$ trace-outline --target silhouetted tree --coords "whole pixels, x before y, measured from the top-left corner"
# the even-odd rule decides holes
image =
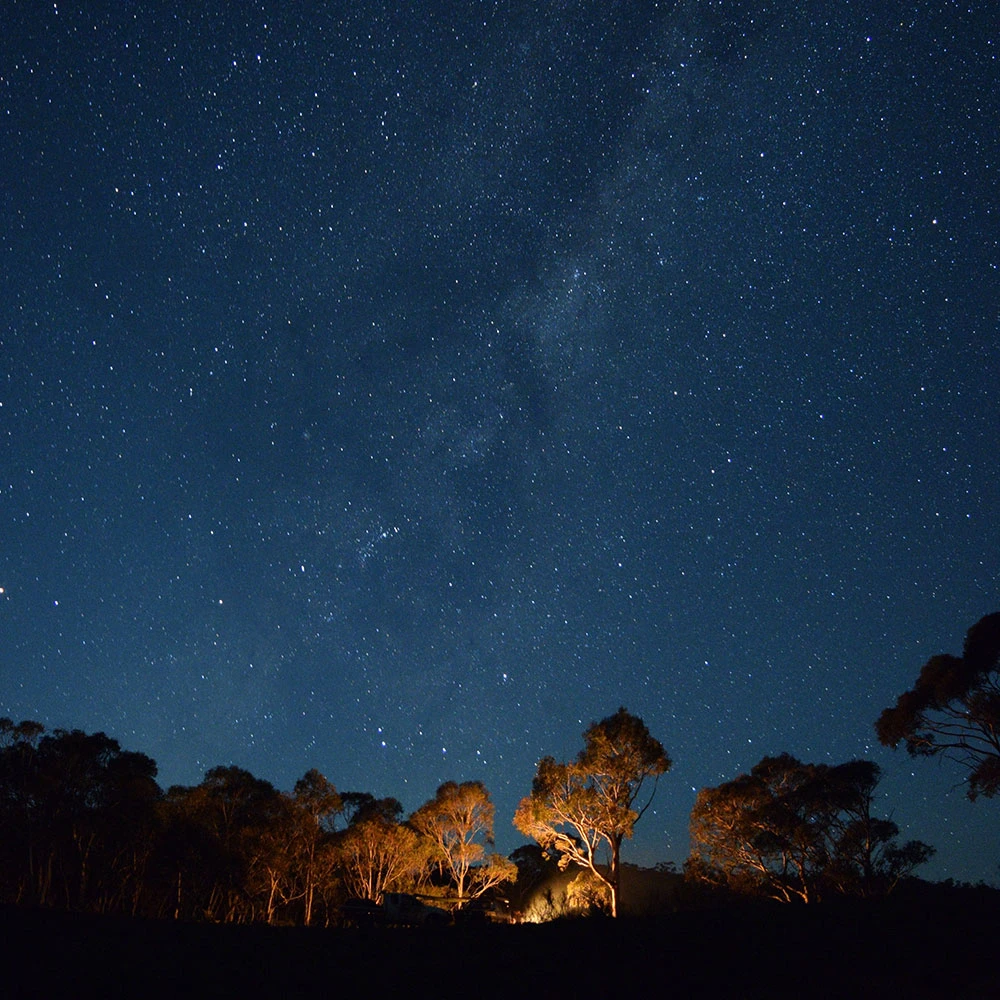
[[[517,870],[513,863],[494,852],[487,854],[485,846],[493,844],[494,807],[487,790],[480,781],[459,783],[447,782],[439,787],[434,798],[426,803],[411,816],[410,824],[433,843],[433,860],[455,889],[460,908],[467,899],[477,898],[495,886],[516,879]]]
[[[830,801],[838,807],[831,819],[830,828],[831,856],[824,880],[842,893],[867,897],[887,895],[905,877],[933,856],[935,848],[914,839],[902,845],[896,844],[900,828],[890,819],[873,815],[875,791],[882,775],[877,763],[865,760],[856,760],[826,769],[820,780],[827,786]]]
[[[557,868],[554,861],[538,843],[526,843],[517,848],[509,855],[509,859],[515,864],[518,872],[517,881],[519,890],[524,889],[531,889],[545,878],[552,875]]]
[[[175,919],[222,919],[213,911],[214,895],[217,890],[218,875],[227,865],[224,848],[213,826],[207,821],[203,811],[204,799],[192,786],[170,786],[160,804],[154,868],[157,874],[156,901],[151,907],[152,915],[169,916]]]
[[[383,819],[391,823],[397,823],[401,821],[403,814],[403,806],[397,799],[390,797],[379,799],[367,792],[344,792],[341,796],[343,808],[343,815],[347,826],[352,826],[364,820],[375,818]]]
[[[45,728],[42,724],[32,720],[24,720],[16,724],[8,717],[1,717],[0,722],[0,750],[19,745],[36,746],[39,739],[44,732]]]
[[[590,726],[584,734],[585,747],[572,763],[559,763],[549,756],[539,762],[530,795],[521,800],[513,824],[545,848],[558,852],[560,867],[576,864],[592,872],[609,889],[611,915],[617,915],[618,907],[621,844],[633,834],[634,826],[651,803],[658,777],[669,769],[671,762],[660,743],[650,735],[642,720],[621,708],[613,715]],[[653,788],[640,808],[635,807],[647,779],[653,779]],[[602,870],[600,858],[602,846],[607,852],[606,870]]]
[[[43,816],[39,812],[35,791],[37,743],[44,731],[42,724],[28,720],[15,724],[10,718],[0,718],[0,899],[9,903],[37,902],[37,890],[41,860],[41,843]]]
[[[881,744],[895,748],[903,740],[909,753],[916,755],[942,754],[958,761],[968,772],[968,797],[974,800],[980,793],[991,798],[1000,788],[1000,612],[985,616],[967,631],[962,657],[944,654],[931,657],[921,670],[913,688],[900,695],[894,707],[885,709],[877,720],[876,731]]]
[[[825,885],[842,892],[869,895],[889,891],[898,879],[931,856],[932,848],[913,840],[900,849],[894,842],[899,830],[893,822],[872,817],[873,791],[879,780],[879,767],[868,761],[855,761],[836,766],[804,764],[786,753],[778,757],[766,757],[748,773],[720,786],[699,791],[690,821],[692,852],[685,870],[689,877],[745,892],[759,892],[781,901],[815,901]]]
[[[46,735],[39,723],[0,721],[0,837],[9,863],[3,880],[16,901],[94,911],[135,912],[144,879],[159,788],[155,781],[156,763],[143,754],[123,751],[118,742],[102,733],[58,730]]]

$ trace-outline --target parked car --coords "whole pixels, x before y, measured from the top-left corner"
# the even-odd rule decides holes
[[[382,920],[381,906],[370,900],[361,898],[350,898],[340,905],[339,911],[342,922],[349,926],[373,926]]]
[[[381,914],[384,923],[395,925],[416,926],[446,925],[451,922],[451,915],[441,908],[427,904],[417,897],[406,893],[384,893]]]
[[[479,897],[468,902],[461,909],[456,911],[456,920],[465,923],[512,923],[514,918],[509,900],[499,897],[491,898]]]

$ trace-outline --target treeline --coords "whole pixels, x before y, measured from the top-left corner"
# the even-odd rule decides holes
[[[409,818],[398,801],[364,792],[341,792],[317,770],[309,770],[288,793],[238,767],[215,767],[195,786],[159,787],[155,762],[145,754],[125,751],[104,733],[44,729],[38,722],[0,719],[0,903],[217,922],[331,923],[348,897],[380,902],[386,892],[419,892],[446,897],[459,908],[511,883],[522,900],[556,870],[579,868],[573,897],[618,913],[622,848],[651,802],[658,782],[673,762],[640,718],[622,708],[584,731],[584,747],[570,763],[544,757],[513,819],[516,827],[536,842],[505,858],[492,851],[494,807],[482,782],[447,783]],[[915,840],[899,845],[897,824],[873,812],[880,770],[869,760],[815,766],[786,755],[764,758],[747,774],[699,793],[690,818],[691,852],[683,871],[688,885],[791,902],[812,902],[833,896],[882,897],[933,855],[933,847]],[[875,726],[882,742],[923,756],[957,751],[969,774],[969,797],[996,795],[1000,786],[1000,614],[994,612],[968,630],[962,656],[938,655],[926,662],[912,690],[883,712]]]
[[[487,851],[493,835],[493,806],[482,783],[444,784],[433,799],[405,820],[400,802],[363,792],[340,792],[317,770],[308,771],[288,794],[239,767],[213,767],[197,786],[158,787],[156,763],[145,754],[126,751],[106,734],[59,730],[48,732],[39,723],[0,719],[0,902],[91,912],[218,922],[324,924],[336,919],[338,904],[351,895],[376,900],[386,891],[426,891],[471,900],[517,875],[512,863]]]
[[[689,879],[743,893],[761,895],[783,902],[811,902],[834,895],[870,898],[884,896],[934,854],[933,848],[917,839],[898,844],[899,829],[893,820],[875,815],[875,794],[881,771],[873,761],[857,760],[838,765],[806,764],[789,755],[765,758],[747,774],[698,794],[690,822],[692,850],[684,870]]]
[[[0,902],[90,912],[214,922],[325,925],[338,921],[343,903],[352,897],[379,902],[387,891],[434,894],[457,908],[501,890],[525,902],[562,868],[579,868],[566,905],[618,911],[620,849],[653,797],[638,798],[644,784],[669,770],[670,759],[639,719],[622,710],[586,730],[584,750],[568,765],[544,758],[514,823],[536,841],[506,858],[492,852],[494,807],[482,782],[445,783],[429,801],[406,818],[400,802],[363,792],[341,792],[317,770],[309,770],[288,793],[234,765],[212,768],[198,785],[159,788],[156,763],[145,754],[126,751],[106,734],[46,729],[36,722],[0,719]],[[692,852],[684,871],[689,885],[809,902],[833,895],[882,896],[931,856],[932,848],[915,840],[899,847],[895,824],[872,813],[879,768],[863,760],[837,766],[804,764],[786,755],[764,760],[747,775],[699,794],[691,819]]]

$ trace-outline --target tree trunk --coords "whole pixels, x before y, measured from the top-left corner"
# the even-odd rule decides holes
[[[617,835],[612,838],[611,878],[610,880],[611,896],[611,917],[617,917],[618,913],[618,904],[620,884],[620,853],[622,837]]]
[[[315,883],[311,871],[307,877],[307,879],[304,901],[304,926],[309,927],[312,921],[312,917]]]
[[[270,926],[274,922],[276,908],[275,901],[277,895],[278,885],[278,879],[275,873],[271,871],[270,876],[270,890],[267,905],[267,922]]]

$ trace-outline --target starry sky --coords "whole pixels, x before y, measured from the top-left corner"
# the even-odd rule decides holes
[[[159,762],[161,784],[196,784],[209,766],[234,763],[286,789],[314,766],[341,788],[394,796],[413,811],[445,780],[484,780],[496,803],[498,848],[523,843],[510,820],[541,756],[573,757],[587,725],[624,705],[642,718],[675,760],[624,859],[683,861],[695,790],[731,779],[770,753],[832,763],[866,755],[884,767],[882,810],[939,850],[927,876],[997,880],[997,803],[965,801],[958,766],[881,749],[872,724],[935,652],[960,652],[966,628],[1000,606],[998,535],[1000,36],[990,2],[875,3],[553,0],[549,2],[13,3],[0,16],[0,715],[108,734]]]

